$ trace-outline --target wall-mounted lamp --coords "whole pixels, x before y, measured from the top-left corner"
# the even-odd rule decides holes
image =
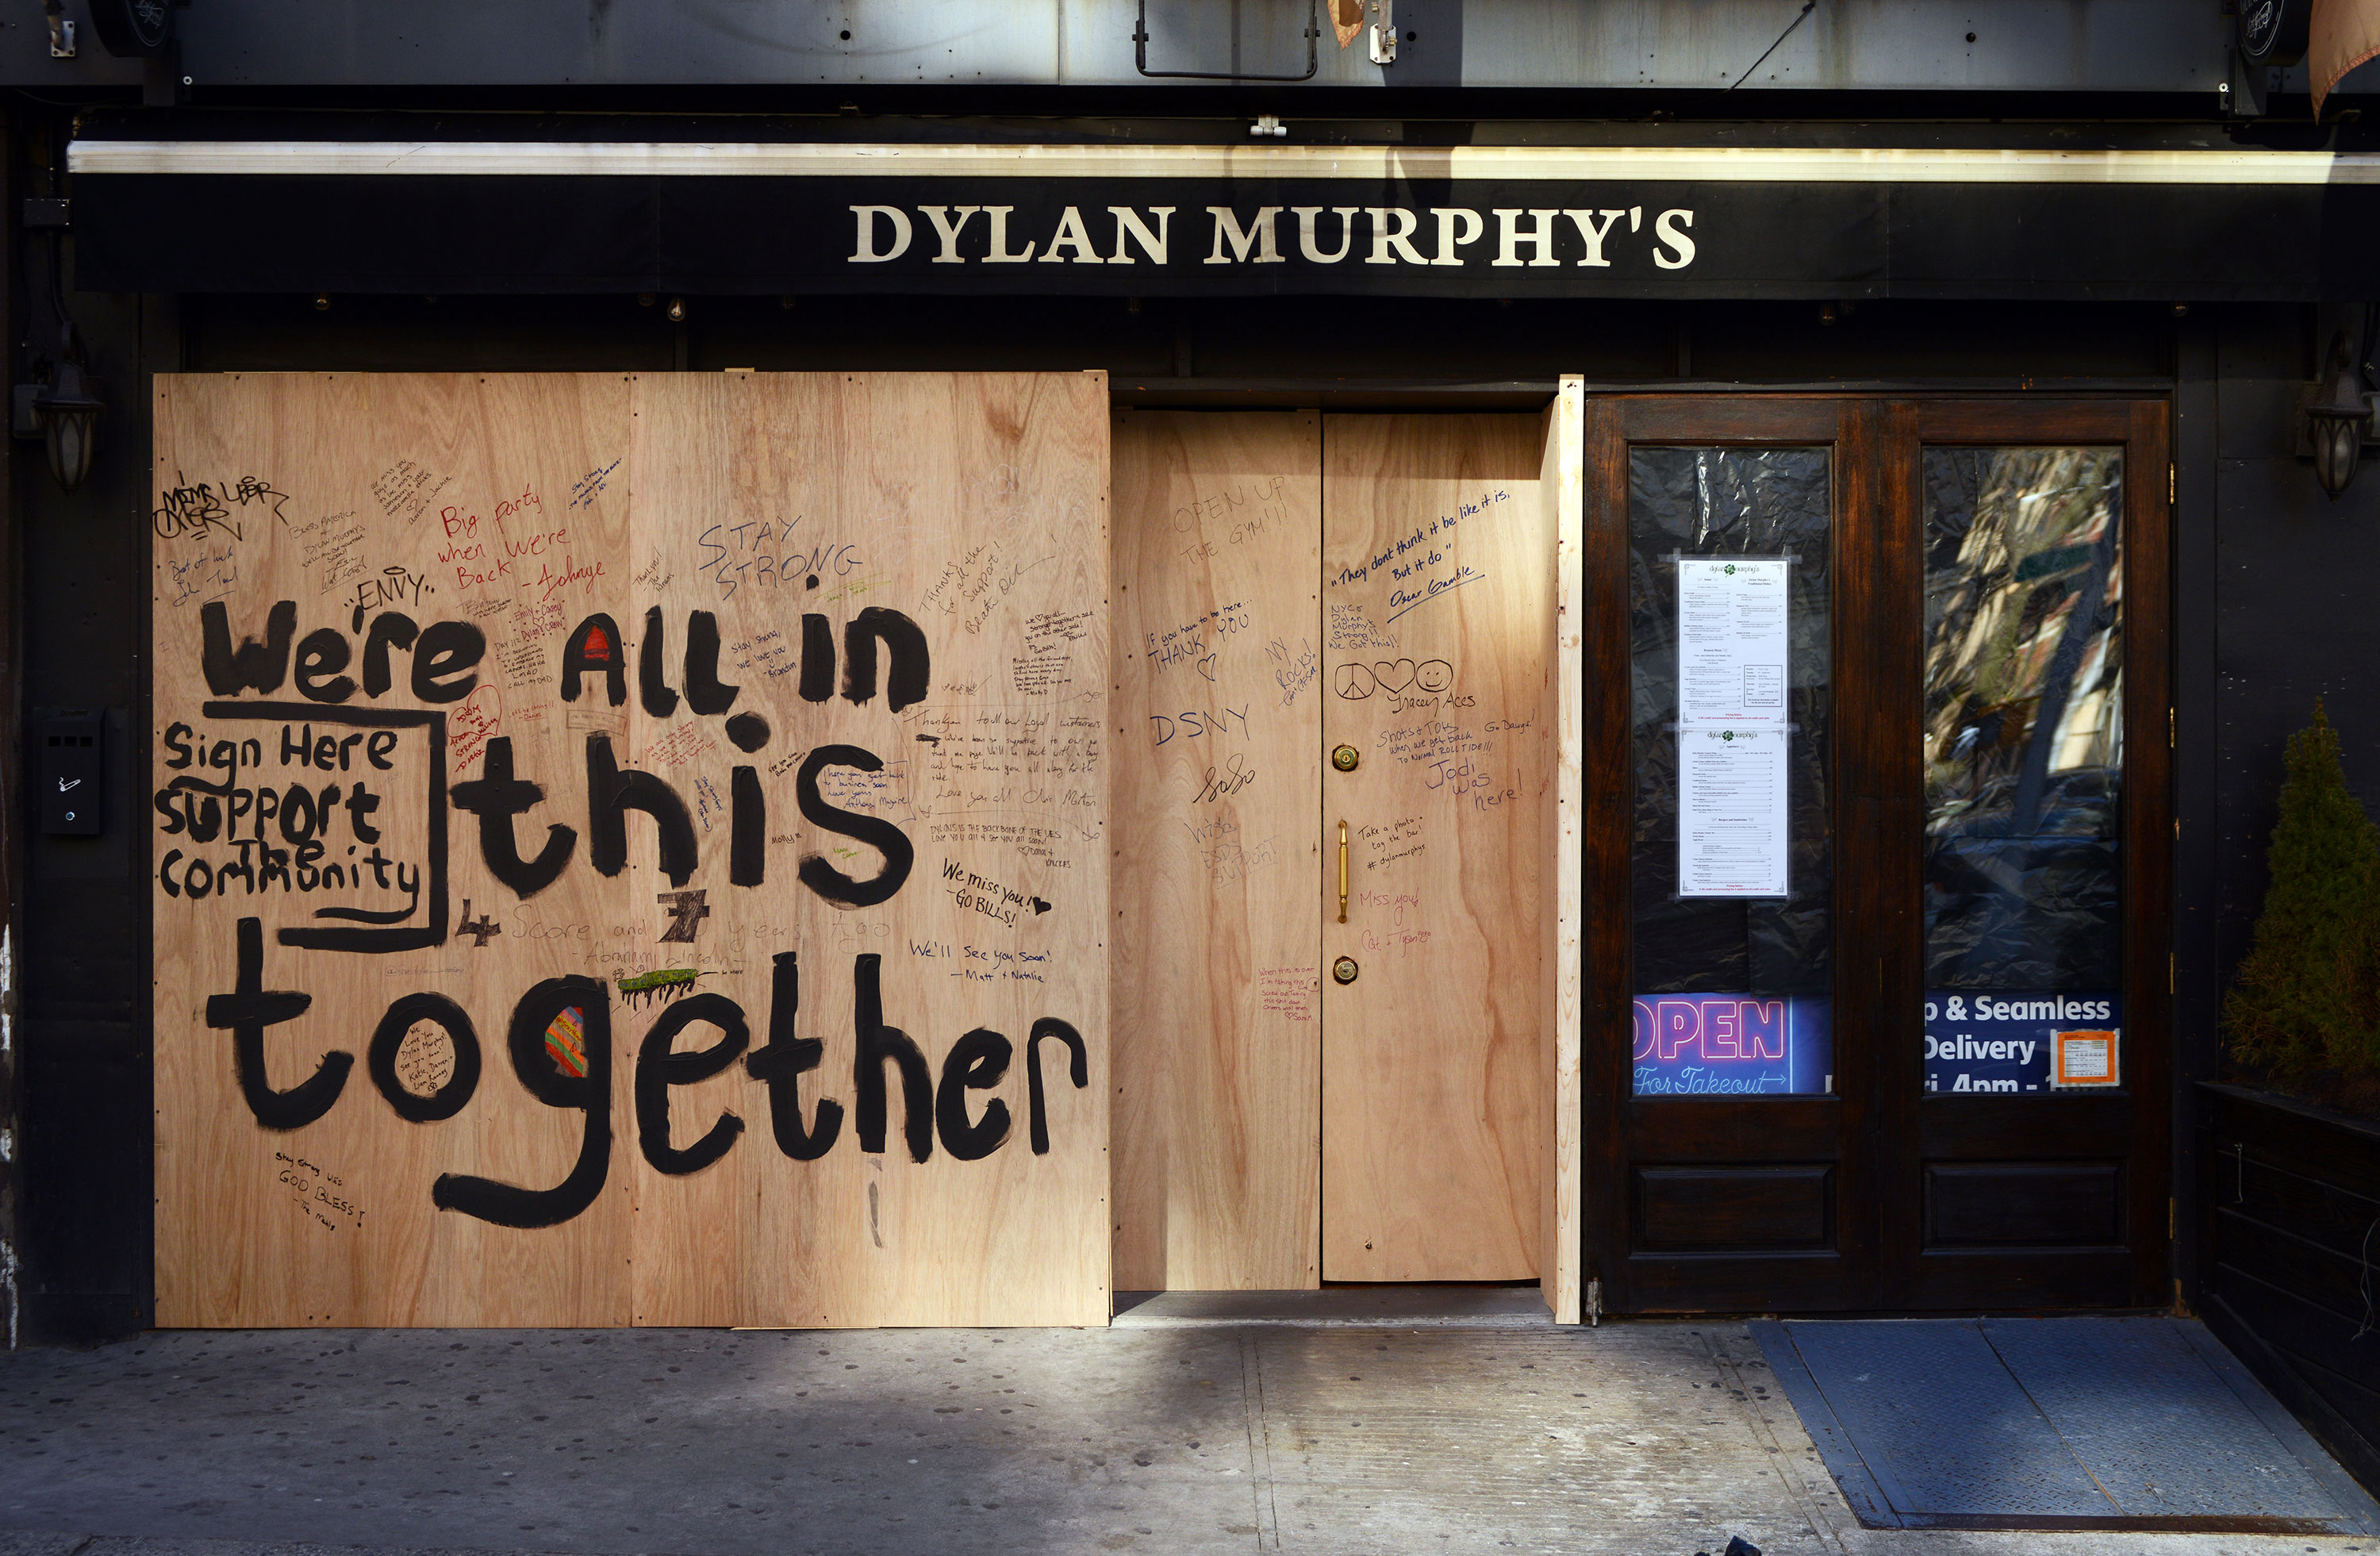
[[[2334,501],[2344,493],[2356,473],[2363,444],[2374,429],[2374,416],[2362,373],[2345,330],[2334,334],[2324,374],[2314,398],[2303,407],[2304,428],[2318,481]]]
[[[50,470],[64,491],[75,492],[88,476],[94,450],[98,419],[105,407],[103,400],[90,388],[79,363],[69,359],[55,365],[49,382],[40,386],[32,400],[33,414],[41,428]]]
[[[36,351],[15,386],[10,426],[14,436],[42,441],[52,474],[65,491],[71,492],[82,484],[91,469],[98,422],[106,407],[84,363],[80,335],[66,307],[61,277],[60,240],[70,222],[69,203],[64,199],[41,198],[25,200],[20,219],[25,231],[46,236],[52,339]]]

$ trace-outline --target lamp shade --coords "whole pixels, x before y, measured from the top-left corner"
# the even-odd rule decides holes
[[[2371,426],[2371,410],[2344,331],[2334,334],[2320,396],[2304,410],[2316,473],[2323,489],[2334,500],[2342,494],[2353,479],[2359,461],[2362,444]]]
[[[79,365],[70,361],[58,364],[49,383],[34,397],[33,407],[42,427],[51,473],[66,492],[77,491],[89,473],[94,450],[97,423],[105,403],[87,385]]]

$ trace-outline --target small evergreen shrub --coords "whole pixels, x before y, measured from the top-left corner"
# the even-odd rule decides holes
[[[2240,965],[2224,1006],[2224,1024],[2234,1057],[2277,1087],[2362,1091],[2380,1070],[2380,833],[2343,778],[2338,735],[2317,701],[2313,724],[2289,739],[2277,822],[2268,854],[2269,885],[2249,954]]]

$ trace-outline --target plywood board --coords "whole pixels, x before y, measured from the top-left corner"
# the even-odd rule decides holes
[[[625,577],[582,570],[626,551],[625,483],[580,484],[625,454],[630,385],[621,375],[431,378],[288,374],[157,379],[153,595],[157,1320],[163,1325],[625,1323],[630,1218],[614,1124],[624,1080],[599,1042],[583,1079],[547,1068],[556,1096],[540,1100],[514,1077],[505,1039],[515,1004],[547,979],[582,975],[578,947],[540,932],[543,923],[595,920],[603,882],[583,869],[526,906],[496,887],[447,802],[447,784],[480,775],[491,731],[511,740],[516,770],[546,777],[558,812],[570,791],[571,734],[547,675],[512,677],[504,667],[548,660],[567,618],[625,606]],[[546,1226],[524,1229],[432,1204],[464,1179],[565,1195],[542,1200],[473,1185],[465,1198]],[[375,1038],[384,1019],[385,1083],[419,1114],[469,1101],[444,1119],[404,1119],[373,1078]]]
[[[1115,1281],[1120,1290],[1314,1289],[1319,1282],[1319,907],[1309,887],[1318,853],[1322,670],[1319,625],[1320,436],[1318,413],[1124,412],[1114,425],[1116,829],[1113,842],[1115,1114]]]
[[[1106,1317],[1105,381],[1073,375],[188,376],[158,379],[155,573],[159,1322],[167,1324],[1098,1323]],[[923,1128],[905,1132],[904,1084],[892,1078],[880,1151],[855,1061],[861,1032],[880,1049],[915,1044]],[[840,1111],[839,1138],[813,1161],[779,1149],[772,1102],[797,1080],[808,1121]]]
[[[734,767],[749,764],[771,796],[763,885],[711,892],[724,919],[686,948],[687,959],[749,1014],[749,1042],[815,1068],[778,1071],[774,1097],[740,1067],[673,1093],[674,1140],[688,1146],[727,1110],[747,1121],[743,1137],[717,1163],[686,1174],[636,1163],[638,1321],[785,1326],[1100,1324],[1108,1318],[1107,784],[1108,751],[1107,401],[1101,375],[726,375],[643,379],[637,404],[633,517],[668,637],[661,658],[678,705],[658,717],[633,698],[643,766],[689,788],[702,825],[726,827]],[[733,724],[697,714],[684,626],[699,611],[716,620],[721,681],[737,686],[732,715],[765,721],[767,739],[745,755]],[[902,687],[903,648],[865,631],[888,610],[915,624],[931,675]],[[925,1085],[911,1093],[897,1055],[860,1064],[860,1031],[889,1027],[882,1052],[914,1045]],[[844,813],[832,834],[796,808],[799,774],[819,762],[814,800]],[[876,828],[912,856],[897,892],[881,883],[900,864],[866,834]],[[1088,1087],[1075,1088],[1069,1045],[1053,1020],[1085,1044]],[[877,660],[873,689],[858,684],[855,643]],[[857,883],[817,890],[800,877],[823,869]],[[678,1046],[697,1050],[719,1036],[698,1027]],[[835,1143],[806,1161],[832,1114]],[[858,1076],[881,1075],[881,1101]]]
[[[1550,702],[1554,537],[1539,487],[1545,448],[1537,416],[1340,416],[1325,419],[1325,743],[1354,747],[1361,766],[1326,778],[1323,807],[1333,851],[1339,821],[1350,827],[1347,923],[1336,922],[1336,857],[1317,883],[1333,904],[1324,924],[1324,1278],[1353,1281],[1520,1280],[1539,1274],[1545,1141],[1547,868],[1555,789]],[[1342,955],[1361,967],[1355,981],[1341,987],[1327,971]]]
[[[1584,675],[1580,614],[1583,608],[1584,384],[1580,377],[1565,375],[1543,419],[1539,499],[1554,539],[1551,615],[1553,654],[1546,717],[1554,743],[1554,790],[1545,883],[1551,900],[1540,911],[1546,947],[1542,1126],[1548,1157],[1544,1180],[1539,1264],[1540,1288],[1557,1322],[1576,1323],[1581,1319],[1582,1292],[1580,1089],[1583,800],[1581,750]]]

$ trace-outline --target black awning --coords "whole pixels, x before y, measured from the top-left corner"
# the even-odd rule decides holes
[[[1225,146],[538,142],[152,141],[78,141],[72,159],[79,286],[134,292],[600,292],[1574,297],[1648,299],[1927,298],[2208,300],[2363,299],[2380,292],[2380,158],[2321,152]]]

